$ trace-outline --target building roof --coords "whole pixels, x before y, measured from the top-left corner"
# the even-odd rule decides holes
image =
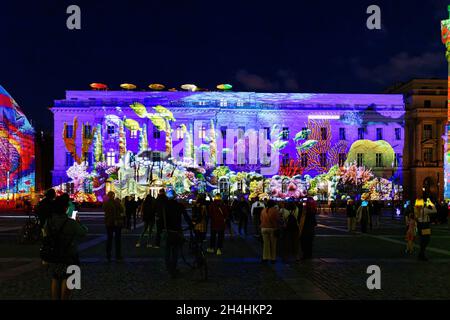
[[[217,91],[218,92],[194,92],[180,91],[176,92],[160,91],[87,91],[66,91],[66,100],[55,100],[55,107],[71,106],[72,107],[80,106],[84,104],[93,105],[121,103],[127,103],[135,101],[153,103],[167,104],[200,105],[216,105],[221,107],[225,107],[229,105],[235,105],[242,107],[258,105],[260,106],[269,105],[284,105],[288,106],[299,105],[328,105],[336,107],[341,105],[346,106],[367,106],[371,105],[384,106],[397,109],[404,109],[403,95],[399,94],[354,94],[308,93],[269,93]]]

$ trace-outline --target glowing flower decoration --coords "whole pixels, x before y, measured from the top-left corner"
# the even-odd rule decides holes
[[[125,120],[123,122],[124,126],[128,129],[131,130],[136,131],[141,129],[139,123],[135,120],[127,118],[125,118]]]
[[[147,115],[147,110],[145,106],[142,103],[136,102],[130,105],[130,106],[133,111],[141,118],[145,118]]]

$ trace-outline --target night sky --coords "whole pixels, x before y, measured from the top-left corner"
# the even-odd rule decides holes
[[[88,89],[91,82],[103,82],[115,90],[120,83],[129,82],[146,89],[149,83],[162,83],[169,87],[178,87],[185,82],[212,89],[219,83],[231,83],[236,91],[377,93],[396,83],[416,77],[446,78],[447,70],[443,46],[440,40],[440,20],[447,18],[447,1],[429,0],[353,1],[224,1],[172,1],[168,0],[156,1],[84,1],[33,1],[26,4],[20,1],[2,2],[0,12],[0,83],[9,91],[38,129],[51,129],[52,115],[47,109],[55,99],[63,99],[65,89]],[[82,13],[82,29],[77,32],[66,29],[66,7],[71,4],[80,5]],[[368,30],[366,9],[371,3],[381,6],[382,30]]]

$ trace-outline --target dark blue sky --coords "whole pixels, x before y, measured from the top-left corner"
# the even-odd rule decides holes
[[[446,77],[447,71],[443,46],[440,41],[440,20],[447,17],[447,2],[439,0],[343,1],[219,1],[150,1],[71,1],[35,1],[27,3],[11,1],[1,4],[0,17],[1,61],[0,82],[13,96],[38,128],[49,128],[52,120],[51,114],[46,108],[52,105],[52,100],[63,98],[65,89],[87,89],[90,82],[103,82],[116,89],[120,83],[131,82],[145,89],[149,83],[163,83],[170,87],[178,87],[184,83],[194,83],[201,87],[212,88],[219,83],[230,83],[238,90],[293,92],[380,92],[390,85],[416,77]],[[80,5],[82,12],[82,31],[71,31],[66,28],[66,7],[71,4]],[[373,31],[366,29],[366,8],[372,4],[380,5],[382,15],[382,31]]]

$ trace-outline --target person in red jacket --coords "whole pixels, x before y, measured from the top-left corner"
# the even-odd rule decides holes
[[[213,203],[209,206],[208,214],[210,218],[211,224],[211,229],[210,246],[207,251],[208,253],[212,253],[216,252],[217,255],[221,255],[223,247],[224,234],[226,227],[226,221],[228,217],[228,210],[222,201],[220,195],[215,195]]]

